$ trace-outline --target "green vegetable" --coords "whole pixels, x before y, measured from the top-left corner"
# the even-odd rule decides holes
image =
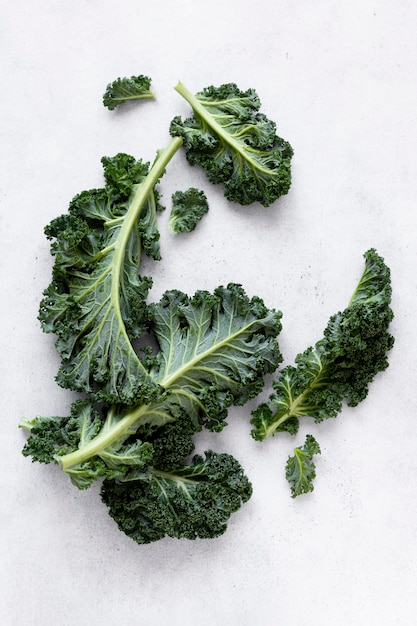
[[[43,331],[57,335],[56,347],[63,361],[56,380],[63,387],[91,393],[99,391],[103,400],[126,403],[138,398],[147,399],[156,389],[141,359],[133,348],[132,341],[139,338],[147,327],[148,313],[145,300],[152,282],[149,277],[140,277],[138,273],[142,252],[156,259],[160,258],[159,233],[156,221],[157,212],[162,209],[155,187],[164,171],[166,164],[181,144],[181,140],[173,140],[166,149],[160,152],[152,167],[123,153],[111,158],[102,158],[106,187],[82,192],[71,201],[68,213],[54,220],[45,230],[47,237],[52,240],[51,251],[55,258],[51,285],[45,290],[39,315]]]
[[[190,188],[185,191],[176,191],[172,196],[172,207],[169,220],[169,228],[173,234],[193,231],[196,227],[198,223],[209,210],[208,202],[206,196],[203,191],[195,188]]]
[[[267,309],[259,297],[248,298],[240,285],[230,284],[216,289],[214,293],[199,291],[191,298],[176,290],[165,293],[161,301],[147,306],[149,323],[147,329],[154,338],[159,349],[154,355],[148,351],[142,363],[145,392],[139,388],[135,397],[142,396],[142,402],[109,404],[104,407],[93,398],[74,402],[70,417],[41,417],[20,422],[30,433],[23,452],[38,462],[57,462],[81,490],[101,478],[120,481],[155,481],[162,464],[166,472],[167,459],[163,453],[166,447],[176,464],[190,453],[190,436],[204,427],[216,432],[223,429],[229,406],[244,404],[259,393],[263,387],[265,374],[273,372],[282,359],[276,338],[281,329],[281,312]],[[206,495],[207,516],[211,507],[215,507],[211,514],[219,520],[213,527],[216,534],[224,527],[224,520],[235,508],[237,500],[232,495],[229,508],[225,506],[227,482],[210,469],[211,465],[204,468],[206,485],[195,490],[197,500]],[[161,449],[161,439],[155,441],[155,429],[170,425],[181,419],[181,431],[172,431],[162,437],[165,442]],[[145,502],[143,492],[153,500],[156,488],[142,485],[131,493],[141,494],[141,507]],[[114,497],[126,498],[126,490],[112,490],[107,482],[106,493],[112,492],[111,506],[117,508]],[[235,485],[238,492],[248,493],[248,481],[239,470],[235,476],[241,476],[241,485]],[[225,476],[235,462],[228,457],[221,457],[225,463]],[[175,474],[190,471],[175,466]],[[176,537],[180,531],[172,528],[169,534]],[[155,506],[149,501],[149,509]]]
[[[228,408],[233,405],[242,405],[258,394],[263,387],[265,374],[273,372],[282,359],[276,338],[281,329],[281,313],[267,309],[261,299],[255,297],[250,300],[239,285],[232,284],[215,289],[214,295],[200,290],[191,298],[178,291],[167,291],[160,302],[149,305],[150,330],[160,349],[155,355],[148,355],[142,366],[147,373],[146,386],[154,390],[153,398],[146,395],[146,403],[110,405],[101,421],[92,401],[77,402],[70,418],[66,421],[61,418],[36,418],[32,425],[38,429],[31,433],[26,450],[31,453],[36,440],[36,449],[41,450],[43,437],[47,446],[46,456],[59,462],[63,470],[70,474],[77,484],[81,475],[83,487],[90,478],[96,480],[99,462],[101,475],[107,475],[108,468],[114,476],[115,455],[126,455],[125,442],[145,426],[150,430],[176,420],[185,413],[193,423],[195,432],[203,426],[217,432],[223,428]],[[52,455],[51,437],[57,431],[56,450]],[[129,449],[129,455],[142,453],[142,448]],[[108,465],[109,449],[114,455]],[[32,424],[26,421],[23,425],[27,427]],[[123,477],[127,470],[122,467]]]
[[[124,483],[105,480],[101,492],[103,501],[109,508],[110,514],[122,531],[140,544],[152,542],[166,536],[189,539],[217,537],[225,532],[230,515],[249,499],[252,493],[252,486],[245,476],[239,463],[230,455],[207,451],[204,458],[199,455],[194,456],[190,464],[168,472],[153,469],[140,480]]]
[[[286,468],[286,478],[291,487],[291,493],[293,498],[301,494],[310,492],[314,490],[313,480],[316,476],[315,466],[312,459],[315,454],[320,454],[321,451],[318,443],[312,435],[307,435],[305,443],[303,447],[298,447],[294,449],[294,456],[290,456],[287,461]]]
[[[52,282],[44,293],[39,315],[44,332],[53,332],[57,337],[56,346],[62,360],[56,381],[63,387],[99,395],[104,401],[127,403],[150,399],[155,389],[141,358],[132,347],[132,340],[139,339],[146,329],[148,311],[145,302],[152,280],[137,274],[142,252],[156,259],[160,258],[159,241],[156,215],[162,208],[155,188],[170,161],[183,143],[183,137],[175,137],[165,149],[160,151],[152,166],[125,154],[103,159],[106,187],[82,192],[71,201],[68,213],[54,220],[46,229],[47,238],[53,240],[51,251],[55,258]],[[236,149],[235,160],[240,163],[243,152],[251,153],[250,164],[254,164],[258,158],[272,164],[269,143],[280,143],[270,131],[276,126],[257,112],[259,101],[253,89],[245,93],[230,85],[216,89],[211,87],[204,91],[227,113],[228,123],[237,136],[227,147],[228,158],[217,158],[216,170],[218,177],[229,169],[228,162]],[[176,203],[170,227],[190,229],[193,222],[207,209],[202,193],[187,192]],[[117,80],[109,86],[107,96],[114,99],[120,86],[132,91],[149,86],[149,79],[141,76]],[[270,193],[279,177],[276,171],[268,166],[268,182],[259,186],[258,193],[268,193],[268,204],[272,199]],[[199,151],[200,156],[205,152],[213,168],[214,158],[211,144],[203,141]],[[219,103],[217,97],[239,93],[239,100]],[[242,191],[251,188],[245,175],[239,181]],[[185,217],[184,212],[192,199],[194,204]],[[177,88],[182,94],[187,93],[181,83]],[[268,149],[261,154],[256,146]],[[262,176],[258,172],[255,176],[260,183]],[[196,130],[193,136],[198,137],[202,134]],[[254,122],[247,125],[248,116]]]
[[[392,348],[394,340],[387,330],[394,315],[390,307],[391,297],[390,271],[376,251],[372,249],[365,253],[365,269],[357,287],[346,309],[331,317],[320,341],[295,358],[296,366],[287,366],[281,372],[278,379],[273,382],[274,393],[267,402],[260,405],[254,412],[252,422],[255,428],[252,432],[255,439],[262,440],[280,431],[297,432],[301,416],[310,416],[318,423],[327,418],[336,417],[341,410],[343,399],[347,400],[349,406],[355,406],[367,396],[369,384],[377,374],[388,367],[387,353]]]
[[[196,483],[196,488],[189,491],[202,506],[204,493],[206,522],[194,511],[194,522],[175,520],[176,528],[166,527],[162,534],[203,536],[206,531],[217,537],[230,514],[250,495],[249,483],[237,462],[228,455],[207,454],[205,461],[189,465],[188,458],[194,448],[193,436],[204,427],[214,431],[223,429],[229,406],[244,404],[263,389],[264,375],[274,371],[282,359],[276,338],[281,329],[281,312],[267,309],[259,297],[249,299],[240,285],[232,284],[216,289],[213,294],[200,290],[191,298],[177,290],[167,291],[159,303],[148,304],[147,299],[152,279],[139,273],[143,253],[157,260],[161,258],[157,214],[162,210],[157,187],[168,164],[183,144],[182,138],[174,137],[166,148],[159,151],[152,165],[122,153],[103,159],[105,187],[80,192],[70,203],[68,212],[53,220],[45,229],[54,259],[51,285],[45,290],[40,306],[39,317],[43,330],[56,336],[56,347],[62,361],[56,379],[61,386],[83,393],[84,398],[74,401],[69,415],[23,419],[19,425],[30,433],[22,453],[37,462],[57,463],[77,487],[83,490],[96,481],[105,479],[104,493],[111,499],[112,514],[117,510],[117,497],[125,502],[140,492],[142,516],[151,515],[156,483],[161,484],[161,472],[183,477],[181,481],[163,476],[173,494],[179,485]],[[172,222],[178,230],[191,227],[208,210],[204,193],[192,190],[175,197]],[[229,479],[233,466],[234,480],[234,496]],[[179,200],[183,201],[187,216],[179,211]],[[114,514],[120,526],[126,527],[119,514]]]
[[[138,76],[132,76],[129,78],[118,78],[107,85],[103,98],[103,103],[109,110],[113,110],[122,103],[130,100],[149,99],[155,99],[155,94],[150,90],[151,84],[151,80],[148,76],[140,75]]]
[[[152,165],[122,153],[103,159],[105,186],[81,192],[70,203],[68,212],[53,220],[45,229],[54,259],[51,283],[44,292],[38,313],[43,331],[56,335],[56,347],[61,359],[57,383],[82,395],[72,403],[69,416],[39,416],[19,423],[29,433],[22,453],[36,462],[57,464],[80,490],[102,481],[101,497],[119,528],[138,543],[148,543],[166,536],[191,539],[217,536],[224,532],[230,515],[251,497],[252,487],[239,462],[232,455],[210,451],[194,456],[196,434],[205,428],[217,433],[225,426],[229,407],[244,405],[263,390],[265,376],[273,374],[283,359],[276,339],[281,330],[281,311],[267,308],[261,297],[248,297],[241,285],[233,282],[209,292],[200,289],[191,297],[176,289],[166,291],[159,302],[147,302],[153,279],[140,273],[142,256],[161,259],[157,214],[162,210],[157,187],[171,159],[183,145],[189,162],[203,166],[211,182],[224,184],[226,198],[244,205],[257,201],[266,207],[290,189],[292,147],[275,134],[276,125],[259,112],[260,102],[255,90],[241,91],[232,83],[191,95],[181,82],[175,88],[191,105],[195,116],[182,122],[178,116],[170,123],[171,141],[163,150],[159,150]],[[283,430],[296,433],[299,416],[309,415],[317,421],[337,415],[345,398],[353,406],[365,397],[370,380],[387,366],[386,354],[394,342],[387,329],[392,317],[390,276],[388,268],[374,250],[367,251],[365,272],[347,308],[330,319],[322,340],[296,358],[296,367],[285,367],[273,385],[275,393],[253,413],[253,437],[260,440]],[[172,232],[192,231],[208,209],[205,193],[194,188],[174,194],[169,226]],[[321,451],[310,434],[303,448],[296,448],[285,469],[294,496],[311,490],[315,471],[312,457]],[[108,86],[102,102],[111,109],[131,98],[154,97],[150,90],[150,79],[142,76],[116,80]]]
[[[255,202],[268,206],[281,196],[288,192],[291,184],[291,161],[293,150],[289,143],[276,135],[276,124],[259,111],[261,101],[253,88],[243,92],[234,83],[208,87],[193,96],[180,81],[176,87],[177,92],[186,99],[193,109],[194,116],[183,121],[178,115],[172,120],[170,130],[172,135],[183,139],[187,158],[190,164],[198,164],[204,169],[211,183],[224,183],[225,195],[229,200],[245,205]]]
[[[349,406],[355,406],[367,396],[369,384],[378,373],[386,369],[388,365],[387,354],[395,341],[387,329],[394,315],[391,309],[391,287],[390,270],[374,249],[365,252],[365,268],[355,291],[346,309],[331,317],[320,341],[297,356],[295,360],[296,366],[291,365],[284,368],[272,384],[274,392],[266,403],[262,403],[253,413],[252,423],[254,427],[251,435],[259,442],[279,432],[286,431],[292,434],[297,433],[300,417],[308,416],[318,423],[328,418],[335,418],[342,409],[343,401],[346,400]]]

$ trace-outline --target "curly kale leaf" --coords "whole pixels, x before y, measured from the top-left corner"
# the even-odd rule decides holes
[[[391,307],[391,289],[390,270],[374,249],[365,252],[365,268],[357,287],[346,309],[331,317],[320,341],[296,357],[294,366],[287,366],[273,383],[274,392],[268,402],[261,404],[253,413],[252,423],[254,427],[252,434],[256,440],[262,440],[280,431],[297,432],[300,416],[311,416],[316,422],[335,417],[341,410],[344,399],[351,406],[355,406],[367,396],[369,385],[376,375],[388,367],[387,355],[395,340],[387,330],[394,316]]]
[[[103,502],[108,506],[110,515],[118,525],[119,529],[139,544],[149,543],[167,536],[180,539],[214,538],[224,533],[231,514],[239,509],[252,495],[252,487],[241,466],[231,455],[207,451],[204,458],[199,455],[194,456],[191,463],[169,471],[152,468],[142,476],[130,482],[121,482],[108,479],[104,481],[101,492]]]
[[[249,299],[240,285],[230,284],[226,287],[219,287],[211,294],[205,291],[199,291],[191,298],[179,291],[167,291],[160,302],[150,306],[153,318],[153,330],[160,346],[160,352],[156,355],[152,375],[162,388],[168,390],[166,396],[149,407],[147,419],[168,421],[179,411],[185,411],[196,424],[201,423],[212,431],[222,430],[228,407],[235,405],[242,405],[259,393],[264,384],[264,376],[275,371],[282,358],[276,338],[281,329],[281,312],[268,309],[259,297]]]
[[[295,448],[294,455],[288,458],[286,466],[286,478],[291,487],[291,494],[294,499],[299,495],[313,491],[314,489],[313,481],[316,476],[315,466],[313,460],[313,456],[322,453],[318,443],[312,435],[307,435],[304,446]]]
[[[106,187],[82,192],[71,201],[68,213],[52,221],[45,231],[48,238],[52,240],[51,251],[55,258],[51,285],[44,292],[39,315],[43,331],[57,334],[56,346],[62,360],[56,381],[63,387],[91,393],[99,392],[100,397],[108,401],[128,403],[137,398],[149,398],[155,391],[155,386],[144,365],[132,346],[132,341],[140,337],[149,324],[146,299],[152,280],[138,275],[142,251],[155,259],[160,259],[159,238],[156,216],[161,207],[155,186],[163,173],[166,163],[180,146],[180,142],[171,142],[167,149],[161,151],[152,167],[125,154],[119,154],[112,158],[102,158]]]
[[[150,99],[154,99],[155,95],[151,90],[151,78],[143,75],[139,75],[137,76],[118,78],[107,85],[103,98],[103,103],[109,110],[113,110],[122,103],[131,100]]]
[[[207,198],[203,191],[195,188],[190,188],[185,191],[176,191],[172,196],[172,207],[169,220],[169,227],[172,233],[176,234],[186,232],[192,232],[203,217],[207,213],[209,209]]]
[[[217,87],[210,86],[195,95],[191,94],[180,81],[175,90],[188,101],[193,110],[194,116],[183,121],[178,115],[171,121],[170,134],[183,139],[187,159],[190,164],[198,164],[204,169],[211,182],[224,184],[225,197],[244,206],[257,201],[264,206],[268,206],[281,196],[288,192],[291,184],[291,159],[294,151],[289,143],[276,135],[276,124],[259,111],[261,103],[256,92],[252,89],[241,91],[234,82]]]

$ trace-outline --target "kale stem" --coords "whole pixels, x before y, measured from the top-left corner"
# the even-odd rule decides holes
[[[114,256],[112,281],[111,298],[117,310],[120,310],[120,293],[121,275],[124,267],[123,260],[129,237],[139,217],[145,203],[160,178],[163,174],[167,165],[181,146],[183,142],[182,138],[173,138],[166,148],[160,151],[146,178],[138,188],[131,201],[131,205],[121,228]]]
[[[116,424],[112,423],[112,409],[109,410],[109,427],[105,423],[99,434],[79,449],[62,456],[57,455],[55,459],[59,464],[64,472],[86,461],[94,456],[98,455],[115,441],[117,441],[124,435],[128,436],[131,432],[131,428],[139,419],[142,414],[146,412],[148,405],[144,405],[134,408],[123,417]]]

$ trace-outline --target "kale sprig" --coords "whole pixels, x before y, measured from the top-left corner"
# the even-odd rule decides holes
[[[156,392],[154,383],[150,378],[143,361],[133,348],[132,341],[142,336],[149,322],[146,299],[153,280],[138,273],[143,252],[154,259],[160,259],[159,236],[156,214],[162,210],[156,187],[169,161],[181,144],[181,140],[172,140],[165,150],[160,151],[152,166],[125,154],[102,159],[106,184],[103,188],[83,191],[72,200],[67,213],[53,220],[45,229],[48,239],[52,240],[51,252],[55,259],[51,284],[45,291],[40,306],[39,316],[43,331],[57,335],[56,346],[62,360],[56,381],[63,387],[90,393],[97,393],[106,401],[127,403],[140,398],[146,399]]]
[[[297,496],[314,490],[314,486],[313,481],[316,476],[316,471],[313,459],[314,455],[321,453],[320,447],[315,438],[311,435],[307,435],[304,445],[293,449],[293,456],[289,456],[285,467],[286,473],[286,478],[291,487],[291,495],[294,499]]]

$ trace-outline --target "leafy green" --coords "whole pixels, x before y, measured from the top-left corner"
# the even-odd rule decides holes
[[[138,543],[143,544],[158,540],[166,536],[189,539],[217,537],[225,532],[230,515],[249,499],[252,493],[252,487],[241,466],[231,455],[207,451],[204,458],[198,454],[194,456],[190,464],[181,466],[168,472],[152,468],[139,479],[132,482],[124,482],[105,480],[101,492],[103,501],[109,508],[110,514],[123,532]]]
[[[173,234],[193,231],[196,227],[198,223],[208,211],[209,207],[206,195],[203,191],[193,187],[183,191],[176,191],[172,196],[172,207],[169,220],[169,228]]]
[[[141,337],[148,324],[148,312],[145,301],[152,282],[149,277],[140,277],[138,273],[142,252],[156,259],[160,258],[159,235],[156,219],[157,213],[162,209],[155,186],[162,175],[166,164],[182,143],[175,139],[166,149],[160,152],[152,167],[126,154],[119,154],[112,158],[102,158],[106,187],[82,192],[70,202],[68,213],[53,220],[45,230],[47,237],[52,240],[51,251],[55,258],[51,285],[45,290],[39,316],[43,331],[57,335],[56,347],[63,361],[56,379],[62,387],[93,393],[98,391],[103,399],[127,403],[139,397],[146,399],[156,391],[142,360],[133,348],[132,341]]]
[[[191,165],[198,164],[204,169],[211,183],[224,183],[225,197],[242,205],[258,202],[267,207],[281,196],[288,192],[291,184],[291,159],[294,151],[289,143],[276,135],[276,124],[260,112],[260,101],[255,89],[241,91],[235,83],[224,84],[219,87],[210,86],[195,95],[191,94],[180,81],[175,89],[193,108],[193,117],[183,120],[178,115],[172,120],[170,128],[171,135],[183,138],[187,160]]]
[[[290,484],[292,497],[294,498],[299,495],[313,491],[314,489],[313,481],[316,476],[315,466],[312,459],[315,454],[320,454],[321,451],[318,443],[312,435],[307,435],[304,446],[295,448],[293,452],[295,456],[290,456],[287,461],[286,468],[286,479]]]
[[[83,393],[85,398],[74,401],[69,415],[23,419],[20,424],[29,434],[22,453],[40,463],[57,463],[79,489],[85,489],[98,480],[104,479],[112,514],[125,530],[123,515],[115,512],[120,503],[140,494],[150,517],[154,516],[154,533],[161,533],[160,515],[168,520],[182,493],[188,517],[180,521],[176,514],[162,533],[174,536],[216,536],[224,531],[227,518],[250,496],[250,486],[237,461],[228,455],[208,453],[204,461],[197,457],[187,466],[187,459],[194,449],[194,435],[204,427],[217,432],[225,426],[229,406],[245,404],[263,389],[265,374],[273,373],[282,359],[276,338],[281,329],[281,312],[267,309],[259,297],[248,298],[241,286],[233,283],[210,292],[198,290],[192,298],[177,290],[166,291],[159,303],[147,303],[152,279],[139,273],[144,253],[155,260],[161,259],[157,215],[162,210],[157,187],[164,170],[183,143],[182,137],[174,137],[166,148],[159,151],[152,165],[122,153],[103,159],[105,187],[81,192],[71,201],[67,213],[55,218],[45,229],[54,259],[51,283],[44,292],[38,315],[44,332],[54,333],[61,362],[56,379],[61,386]],[[192,230],[209,208],[204,193],[194,188],[174,195],[170,226],[173,232]],[[103,102],[111,109],[130,97],[138,97],[141,85],[131,79],[120,79],[109,85]],[[171,492],[165,513],[154,514],[156,484]]]
[[[107,85],[103,98],[103,103],[109,110],[113,110],[122,103],[131,100],[150,99],[154,99],[155,95],[151,90],[151,80],[149,77],[142,75],[119,78]]]
[[[35,460],[54,459],[81,489],[103,476],[130,478],[136,473],[136,465],[143,465],[144,444],[152,430],[185,417],[195,433],[203,427],[219,432],[224,426],[229,406],[242,405],[257,395],[263,388],[265,374],[274,372],[282,358],[276,338],[281,329],[281,312],[267,309],[259,297],[248,298],[240,285],[231,284],[216,289],[214,293],[199,291],[191,298],[176,290],[165,293],[160,302],[149,305],[150,329],[159,347],[158,352],[142,363],[151,387],[157,391],[145,403],[109,405],[99,416],[94,402],[76,402],[68,420],[60,418],[35,418],[34,422],[26,421],[21,425],[30,430],[26,453],[33,454]]]
[[[240,285],[230,284],[211,293],[199,291],[191,298],[176,290],[166,292],[160,302],[148,304],[149,330],[158,345],[157,354],[149,354],[142,364],[158,393],[144,403],[103,405],[93,399],[74,402],[69,418],[43,417],[22,421],[20,425],[30,432],[23,453],[37,461],[58,463],[78,488],[84,489],[103,477],[102,497],[119,528],[141,544],[167,535],[180,538],[215,537],[225,531],[227,519],[251,496],[251,486],[238,461],[229,455],[207,452],[205,460],[195,455],[190,465],[185,462],[194,449],[193,435],[205,427],[215,431],[223,429],[229,406],[242,405],[259,393],[263,387],[265,374],[274,371],[282,359],[276,338],[281,329],[281,313],[267,308],[259,297],[248,298]]]
[[[205,291],[199,291],[191,298],[176,290],[167,292],[158,304],[151,306],[154,323],[152,327],[161,350],[155,358],[152,374],[160,386],[171,391],[162,404],[171,413],[174,407],[180,407],[196,420],[204,416],[204,425],[212,430],[221,430],[228,406],[242,405],[259,393],[264,384],[264,375],[274,371],[282,359],[276,338],[281,329],[281,312],[267,309],[260,297],[248,298],[241,286],[232,283],[225,287],[219,287],[211,294]],[[158,415],[162,409],[159,403]]]
[[[152,165],[122,153],[103,159],[105,187],[80,192],[70,203],[68,212],[54,219],[45,229],[54,259],[51,283],[44,292],[38,313],[43,331],[56,335],[56,347],[61,359],[57,383],[82,394],[71,406],[70,415],[22,419],[19,425],[29,433],[22,453],[36,462],[57,464],[80,490],[102,481],[101,497],[119,528],[138,543],[148,543],[166,536],[192,539],[218,536],[224,532],[230,515],[249,499],[253,489],[239,462],[230,455],[207,451],[204,456],[194,455],[196,434],[205,428],[217,433],[225,426],[229,408],[246,404],[263,390],[265,376],[273,374],[283,359],[276,339],[281,330],[281,312],[267,307],[259,296],[249,298],[240,284],[230,283],[211,292],[199,289],[192,297],[176,289],[167,290],[158,302],[147,302],[153,279],[140,273],[143,254],[154,260],[161,259],[157,214],[162,210],[157,187],[171,159],[183,145],[190,164],[201,164],[212,182],[224,184],[226,198],[244,205],[256,202],[268,206],[291,188],[291,145],[276,135],[276,125],[260,112],[260,102],[255,90],[240,91],[234,83],[207,88],[194,96],[179,82],[175,90],[190,103],[195,116],[184,121],[176,116],[170,124],[171,142],[158,153]],[[317,421],[337,415],[345,398],[352,407],[363,399],[374,376],[388,365],[386,355],[394,340],[387,330],[392,318],[390,272],[373,248],[365,254],[366,268],[347,308],[330,319],[322,339],[296,358],[296,366],[285,367],[273,383],[274,394],[253,413],[253,438],[261,440],[280,431],[297,432],[299,417],[309,415]],[[174,194],[169,226],[172,232],[192,231],[208,209],[205,193],[193,188]],[[315,473],[313,458],[321,449],[310,434],[303,448],[296,448],[285,469],[294,496],[312,490]],[[128,99],[154,97],[147,77],[139,76],[116,80],[108,86],[102,102],[111,110]]]
[[[331,317],[320,341],[296,357],[294,366],[285,367],[273,384],[274,392],[266,403],[262,403],[253,413],[253,425],[252,436],[257,440],[263,440],[279,431],[297,432],[301,416],[311,416],[316,422],[335,417],[341,411],[343,399],[351,406],[355,406],[367,396],[369,384],[377,374],[388,367],[387,354],[395,341],[387,329],[392,319],[390,270],[373,248],[364,253],[365,267],[357,287],[346,309]]]
[[[274,391],[267,402],[260,404],[252,415],[252,435],[258,442],[285,430],[294,435],[298,430],[300,417],[308,416],[318,423],[328,418],[334,418],[341,412],[344,399],[351,406],[355,406],[367,396],[369,385],[377,374],[388,367],[387,355],[395,340],[387,330],[394,316],[391,307],[391,285],[390,270],[374,249],[365,252],[365,269],[346,309],[331,317],[324,332],[323,338],[295,358],[295,366],[290,365],[284,368],[272,385]],[[287,469],[294,486],[294,495],[304,492],[307,487],[312,488],[311,482],[315,474],[314,466],[309,463],[309,457],[314,453],[314,446],[309,446],[302,451],[297,451],[295,460],[290,461]]]

